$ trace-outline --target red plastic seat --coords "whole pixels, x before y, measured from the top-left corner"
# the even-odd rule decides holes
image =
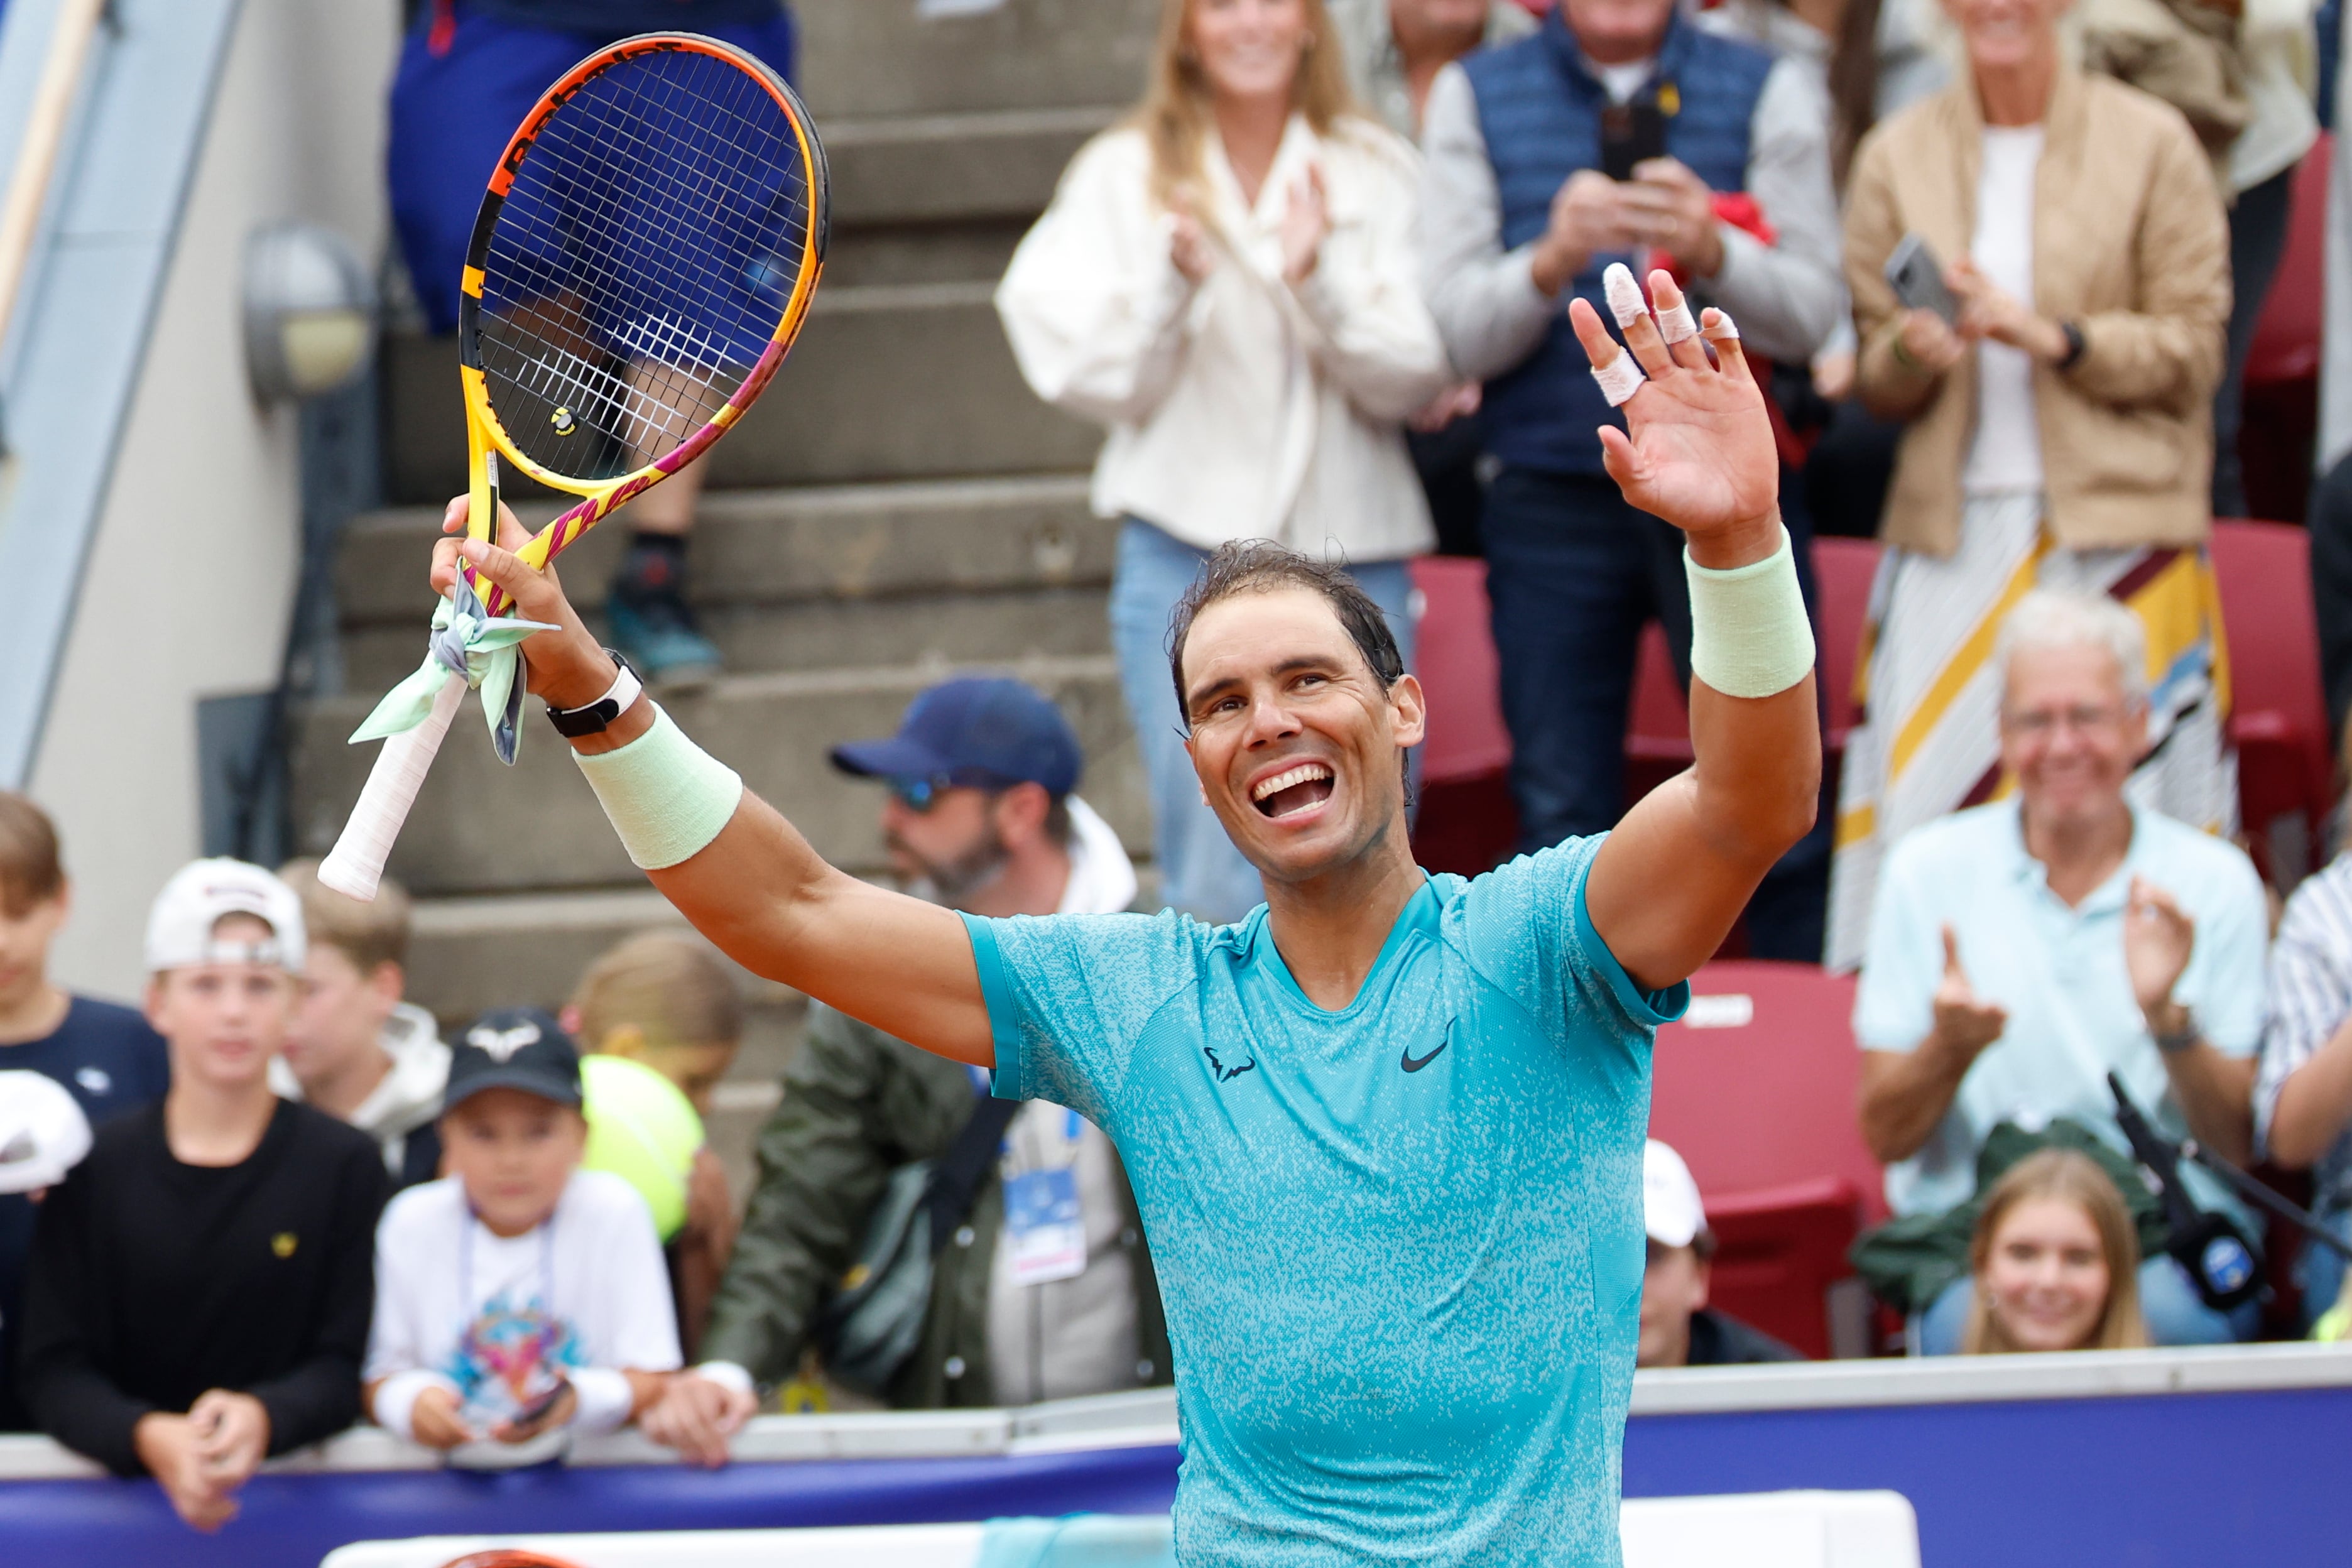
[[[2241,816],[2256,850],[2275,859],[2282,837],[2303,834],[2303,865],[2268,867],[2276,881],[2310,868],[2309,849],[2330,805],[2333,753],[2320,672],[2316,627],[2310,586],[2307,534],[2289,524],[2224,520],[2216,523],[2210,547],[2220,593],[2232,703],[2230,734],[2239,752]],[[2284,818],[2291,833],[2278,833]]]
[[[1498,658],[1493,643],[1482,560],[1432,556],[1412,563],[1414,583],[1425,601],[1416,637],[1416,672],[1429,698],[1428,735],[1421,749],[1422,789],[1413,837],[1416,858],[1427,868],[1475,876],[1507,857],[1517,837],[1517,821],[1506,779],[1512,749],[1499,705]]]
[[[2326,278],[2326,223],[2333,138],[2324,133],[2299,164],[2294,177],[2287,237],[2274,280],[2257,321],[2244,373],[2245,384],[2250,387],[2315,378],[2320,363]]]
[[[1884,1216],[1883,1173],[1860,1137],[1855,1110],[1860,1061],[1850,1026],[1855,981],[1809,965],[1728,960],[1706,965],[1692,981],[1693,1006],[1684,1021],[1660,1029],[1655,1045],[1650,1131],[1683,1155],[1700,1188],[1719,1244],[1714,1298],[1724,1310],[1814,1355],[1831,1353],[1831,1287],[1852,1275],[1844,1252],[1860,1227]]]

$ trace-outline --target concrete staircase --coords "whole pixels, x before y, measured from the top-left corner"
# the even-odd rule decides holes
[[[835,221],[826,278],[799,344],[764,399],[715,452],[693,555],[697,601],[730,660],[727,679],[669,707],[688,731],[794,820],[829,859],[862,874],[883,869],[875,791],[835,775],[824,754],[838,741],[888,731],[913,694],[955,668],[1006,668],[1034,680],[1066,705],[1088,753],[1085,794],[1140,856],[1148,851],[1149,813],[1110,658],[1104,608],[1116,530],[1088,516],[1084,476],[1099,434],[1040,405],[1021,383],[989,301],[995,279],[1073,152],[1137,91],[1157,0],[1016,0],[984,16],[921,21],[911,0],[795,0],[804,37],[803,87],[832,157]],[[623,934],[677,919],[630,866],[556,736],[531,720],[516,769],[496,763],[470,710],[443,752],[390,868],[419,898],[412,994],[448,1022],[499,1004],[561,1004],[587,961]],[[389,342],[383,362],[388,508],[356,523],[338,568],[348,692],[299,715],[293,758],[296,835],[304,852],[322,853],[335,837],[374,754],[344,740],[377,697],[420,658],[431,600],[422,577],[443,500],[466,484],[453,342],[408,336]],[[801,999],[746,974],[754,1026],[711,1127],[742,1188],[750,1141],[796,1036]],[[615,523],[568,553],[560,568],[584,607],[600,597],[625,531]],[[534,526],[556,510],[544,495],[514,498]]]

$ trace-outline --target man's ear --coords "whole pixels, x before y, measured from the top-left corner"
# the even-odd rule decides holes
[[[149,1025],[160,1034],[164,1033],[162,1016],[168,971],[150,974],[142,994],[142,1012]]]
[[[1025,781],[1000,793],[993,804],[997,830],[1002,840],[1013,850],[1024,849],[1042,836],[1044,826],[1051,808],[1051,797],[1041,784]]]
[[[399,963],[389,959],[378,963],[368,978],[368,984],[388,1009],[400,1002],[404,994],[404,970]]]
[[[1426,737],[1426,695],[1415,677],[1408,673],[1402,676],[1388,689],[1396,744],[1402,749],[1419,745]]]
[[[1694,1275],[1695,1286],[1692,1310],[1696,1312],[1706,1309],[1711,1296],[1711,1259],[1703,1256],[1695,1258]]]

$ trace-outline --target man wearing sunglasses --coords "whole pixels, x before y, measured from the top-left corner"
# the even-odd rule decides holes
[[[1090,1122],[1060,1106],[1032,1100],[1016,1114],[998,1100],[1003,1148],[937,1257],[923,1339],[896,1367],[834,1370],[903,1407],[1017,1405],[1169,1382],[1166,1331],[1133,1198],[1111,1142]],[[763,1385],[792,1378],[815,1341],[824,1292],[860,1261],[856,1251],[898,1170],[913,1161],[940,1161],[988,1101],[986,1075],[924,1051],[817,1003],[759,1149],[761,1176],[702,1344],[703,1357],[740,1364]],[[886,786],[881,823],[894,868],[913,892],[955,910],[985,916],[1113,913],[1129,908],[1138,892],[1134,868],[1114,832],[1074,791],[1083,762],[1076,734],[1050,700],[1013,679],[949,680],[916,698],[896,735],[835,747],[835,766]]]

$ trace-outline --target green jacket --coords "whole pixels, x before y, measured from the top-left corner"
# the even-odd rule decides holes
[[[944,1154],[973,1109],[976,1091],[968,1068],[919,1049],[813,1002],[804,1042],[782,1078],[782,1100],[758,1141],[760,1179],[701,1344],[703,1358],[740,1363],[763,1386],[785,1382],[796,1372],[824,1301],[853,1262],[872,1211],[895,1168]],[[994,1405],[988,1342],[989,1286],[1003,1217],[1001,1184],[992,1167],[977,1194],[968,1224],[939,1255],[922,1342],[889,1389],[890,1403],[903,1409]],[[1165,1321],[1139,1219],[1122,1172],[1117,1182],[1126,1221],[1120,1239],[1132,1259],[1138,1301],[1137,1386],[1166,1384],[1173,1381]]]

